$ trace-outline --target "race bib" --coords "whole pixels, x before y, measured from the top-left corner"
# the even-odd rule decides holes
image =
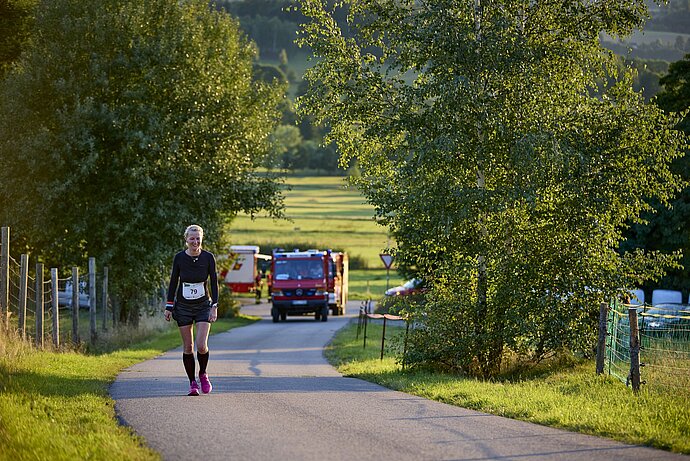
[[[200,298],[205,295],[205,288],[203,282],[197,283],[191,283],[183,282],[182,287],[182,294],[185,299],[191,300]]]

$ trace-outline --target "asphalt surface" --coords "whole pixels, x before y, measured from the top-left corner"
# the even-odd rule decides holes
[[[689,457],[643,447],[626,445],[605,439],[572,433],[468,410],[393,391],[361,380],[343,377],[323,359],[322,350],[337,330],[346,324],[357,311],[358,303],[350,303],[346,317],[330,316],[328,322],[316,322],[312,318],[288,317],[287,322],[271,323],[268,304],[245,307],[242,312],[263,316],[263,320],[252,325],[211,336],[209,341],[210,359],[208,371],[213,384],[213,393],[196,397],[186,397],[188,386],[181,359],[181,348],[170,351],[154,359],[132,366],[120,374],[111,388],[111,395],[116,401],[116,411],[122,423],[130,426],[167,460],[467,460],[685,460]]]

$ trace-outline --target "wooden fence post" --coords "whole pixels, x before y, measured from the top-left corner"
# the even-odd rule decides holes
[[[108,267],[104,266],[103,269],[102,292],[102,307],[103,311],[102,318],[102,330],[107,332],[107,323],[108,301]]]
[[[363,348],[366,349],[367,332],[368,316],[365,310],[364,320],[363,339]]]
[[[629,307],[628,310],[630,325],[630,373],[629,377],[633,391],[638,393],[640,386],[640,355],[639,332],[637,310],[635,307]]]
[[[77,267],[72,267],[72,291],[71,295],[72,301],[71,305],[72,311],[72,332],[73,344],[77,345],[80,341],[79,328],[79,311],[80,307],[79,302],[79,271]]]
[[[43,264],[38,262],[36,266],[35,289],[35,320],[36,332],[35,343],[38,348],[42,349],[44,345],[44,299],[44,285]]]
[[[9,249],[10,231],[9,227],[2,227],[1,231],[0,252],[0,317],[4,318],[5,325],[9,326],[10,309],[9,308]]]
[[[402,362],[402,369],[405,370],[406,362],[407,358],[406,357],[407,353],[408,339],[410,323],[410,318],[408,317],[405,319],[406,323],[406,329],[404,341],[403,355]]]
[[[384,314],[383,321],[383,328],[382,332],[381,345],[380,360],[383,360],[384,352],[385,341],[386,323],[386,318]]]
[[[95,343],[97,337],[96,324],[96,263],[94,257],[89,257],[88,261],[89,279],[89,301],[90,323],[90,336],[91,344]]]
[[[604,369],[605,361],[606,345],[607,327],[608,307],[607,303],[602,302],[600,305],[599,326],[598,339],[596,354],[596,374],[599,375],[603,373]]]
[[[27,254],[21,254],[20,261],[19,299],[18,302],[18,328],[22,338],[26,338],[26,316],[28,292],[28,268],[29,258]]]
[[[58,288],[58,268],[51,268],[51,299],[52,321],[52,334],[53,344],[55,348],[58,348],[60,344],[59,337],[60,328],[59,327],[59,311]]]

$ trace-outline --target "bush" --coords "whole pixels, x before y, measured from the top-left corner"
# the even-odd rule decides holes
[[[239,302],[235,300],[232,294],[232,290],[224,284],[219,284],[218,316],[218,318],[233,318],[238,315],[241,307]]]
[[[405,316],[412,315],[412,316],[421,311],[425,305],[425,295],[421,293],[405,296],[384,296],[379,300],[375,311],[376,313],[398,315]]]
[[[359,255],[349,255],[349,269],[353,270],[357,270],[370,269],[367,260],[363,256]]]

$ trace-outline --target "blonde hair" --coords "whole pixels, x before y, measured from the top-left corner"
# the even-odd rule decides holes
[[[203,237],[204,232],[202,227],[198,225],[194,224],[188,226],[185,230],[184,235],[185,241],[191,231],[192,232],[199,232],[201,237]]]

